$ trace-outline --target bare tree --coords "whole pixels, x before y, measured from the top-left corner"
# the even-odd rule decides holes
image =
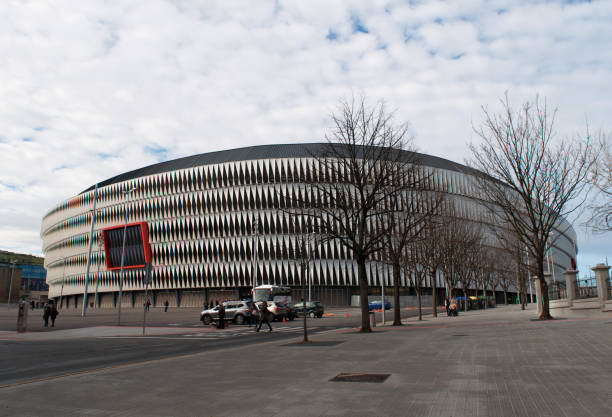
[[[556,111],[550,112],[545,102],[541,103],[537,97],[534,103],[526,102],[518,112],[512,108],[507,97],[501,100],[503,112],[496,115],[483,108],[485,119],[482,125],[474,129],[483,142],[470,145],[474,159],[473,166],[484,173],[478,181],[483,197],[491,203],[487,205],[493,215],[509,225],[517,234],[521,243],[527,246],[531,257],[535,260],[533,267],[542,294],[540,319],[552,319],[549,310],[548,287],[544,279],[545,254],[552,229],[560,224],[562,218],[573,212],[584,200],[580,200],[586,179],[592,167],[592,138],[589,129],[583,139],[554,142],[554,130]],[[570,207],[572,200],[577,202]]]
[[[475,240],[475,235],[479,233],[469,221],[456,216],[454,206],[451,201],[445,209],[446,215],[444,216],[441,231],[438,236],[441,260],[441,268],[449,297],[452,297],[453,291],[459,283],[463,284],[465,294],[468,286],[473,278],[469,270],[471,266],[470,252],[473,248]]]
[[[364,98],[341,101],[338,111],[332,115],[333,128],[326,138],[328,143],[324,152],[313,156],[312,178],[307,181],[305,193],[307,201],[298,202],[305,208],[302,214],[316,217],[316,226],[325,239],[337,241],[349,250],[356,265],[359,285],[361,313],[361,332],[371,332],[368,313],[368,281],[366,271],[366,262],[386,246],[388,233],[392,225],[387,221],[381,221],[387,214],[395,212],[394,206],[389,204],[402,196],[413,184],[408,176],[410,171],[409,167],[415,160],[417,154],[407,149],[411,141],[407,131],[407,124],[395,125],[392,113],[388,113],[383,102],[368,107]]]
[[[489,247],[482,247],[479,254],[478,268],[479,272],[477,277],[477,281],[483,293],[484,301],[484,308],[488,308],[488,302],[487,300],[489,287],[493,284],[494,280],[495,262],[495,251]],[[494,292],[494,286],[493,288],[493,294]]]
[[[306,293],[306,288],[308,287],[310,278],[310,263],[313,258],[312,248],[316,243],[314,234],[301,234],[296,237],[294,249],[294,254],[293,258],[296,259],[299,265],[304,289],[303,293]],[[309,343],[307,323],[307,302],[303,296],[301,300],[303,311],[303,343]],[[290,220],[295,221],[295,218]]]
[[[468,290],[477,279],[478,274],[480,267],[482,243],[482,236],[478,228],[464,220],[458,220],[455,238],[455,256],[457,260],[455,263],[455,273],[459,282],[461,284],[464,297],[464,311],[468,311]]]
[[[595,232],[607,232],[612,231],[612,142],[609,136],[600,135],[600,151],[597,153],[599,157],[593,165],[588,180],[589,184],[596,190],[596,194],[588,205],[591,215],[587,223]]]
[[[402,174],[409,183],[409,189],[394,199],[386,203],[392,211],[384,210],[384,217],[379,219],[379,223],[387,223],[387,238],[384,252],[387,262],[391,264],[394,290],[394,326],[401,325],[399,288],[402,268],[412,279],[418,275],[422,279],[422,273],[427,273],[419,263],[416,254],[408,248],[413,243],[423,239],[426,228],[433,217],[439,214],[440,203],[442,198],[440,194],[431,191],[431,174],[418,164],[416,159],[414,163],[405,168],[410,171]],[[420,286],[418,295],[419,309],[419,317],[421,317],[420,302]],[[410,265],[413,274],[405,265]],[[420,267],[420,271],[415,270]]]
[[[432,313],[433,317],[437,317],[437,305],[436,282],[437,273],[442,267],[444,259],[444,239],[446,235],[444,228],[444,224],[443,217],[438,216],[431,218],[426,227],[424,233],[424,238],[419,241],[418,249],[416,253],[419,259],[419,264],[424,266],[431,278],[432,286]],[[442,198],[439,202],[441,209],[444,205],[443,194],[439,194]]]
[[[495,278],[495,282],[502,290],[504,294],[504,304],[508,305],[508,291],[514,280],[514,277],[511,270],[507,269],[502,266],[501,268],[496,271]],[[512,267],[508,263],[508,268]]]
[[[417,297],[417,308],[418,320],[422,320],[422,288],[428,273],[428,268],[421,263],[422,256],[421,253],[420,242],[415,242],[410,245],[403,258],[401,264],[403,268],[405,276],[409,277],[410,282],[415,290]]]

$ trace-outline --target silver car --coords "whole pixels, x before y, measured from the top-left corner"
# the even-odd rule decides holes
[[[225,308],[225,321],[231,321],[237,324],[244,324],[251,316],[251,311],[246,301],[227,301],[222,303]],[[219,306],[215,306],[214,308],[203,310],[200,315],[200,320],[207,325],[219,319]]]
[[[272,320],[276,320],[281,321],[287,317],[287,309],[284,303],[272,301],[267,301],[268,310],[272,315]],[[261,310],[262,306],[262,302],[257,302],[258,309]]]

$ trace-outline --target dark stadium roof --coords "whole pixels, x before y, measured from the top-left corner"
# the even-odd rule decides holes
[[[118,175],[98,183],[98,188],[124,181],[155,174],[212,164],[246,160],[263,159],[293,158],[317,156],[321,156],[329,151],[329,143],[297,143],[291,144],[260,145],[199,154],[154,164]],[[417,153],[418,158],[423,165],[438,168],[461,172],[474,172],[473,170],[463,165],[441,158],[425,154]],[[94,189],[94,185],[85,190],[81,194]]]

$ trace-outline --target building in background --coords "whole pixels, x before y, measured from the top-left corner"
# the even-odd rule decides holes
[[[293,287],[295,299],[302,297],[306,280],[293,253],[303,227],[284,211],[292,196],[304,190],[304,185],[317,171],[312,169],[314,157],[325,152],[327,143],[256,146],[196,155],[153,165],[115,176],[98,184],[97,193],[93,186],[53,208],[44,216],[41,227],[50,297],[62,301],[63,306],[78,307],[82,305],[85,288],[91,213],[96,199],[96,209],[88,292],[88,303],[97,302],[96,307],[114,308],[118,303],[120,271],[106,269],[101,234],[102,229],[122,225],[127,218],[128,223],[147,222],[152,258],[152,303],[159,306],[167,300],[171,306],[200,306],[210,301],[248,297],[253,284],[275,284]],[[316,247],[310,275],[313,286],[313,298],[331,305],[349,305],[358,291],[356,266],[346,248],[332,241]],[[480,217],[473,170],[448,160],[421,153],[421,166],[430,174],[436,190],[453,199],[458,215],[477,222]],[[563,280],[562,271],[569,268],[576,255],[576,235],[570,225],[564,223],[551,254],[555,280]],[[124,275],[122,307],[142,306],[145,300],[144,270],[127,268]],[[372,261],[367,272],[372,294],[380,294],[380,284],[391,285],[390,268]],[[429,290],[435,278],[438,288],[443,288],[442,276],[428,277],[424,286]],[[410,292],[409,278],[402,275],[401,284],[406,293]]]
[[[14,253],[0,250],[0,302],[7,302],[9,292],[11,296],[11,303],[17,303],[20,299],[24,299],[28,301],[33,301],[39,305],[45,303],[48,299],[48,286],[46,282],[46,271],[43,265],[45,259],[31,255]],[[12,282],[12,289],[9,291],[9,278]]]

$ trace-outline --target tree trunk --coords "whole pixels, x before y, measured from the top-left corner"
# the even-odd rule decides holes
[[[504,304],[507,305],[508,305],[508,298],[507,291],[508,290],[504,289]]]
[[[399,293],[400,279],[400,264],[398,259],[393,262],[392,268],[394,292],[394,315],[393,326],[398,326],[402,325],[401,321],[400,308],[400,297]]]
[[[467,312],[468,310],[468,301],[467,290],[465,289],[463,289],[464,299],[464,311]]]
[[[437,317],[437,287],[436,274],[437,270],[433,268],[432,281],[432,315],[434,318]]]
[[[484,305],[484,309],[487,309],[487,295],[486,286],[483,286]]]
[[[420,286],[417,286],[416,291],[417,289],[417,300],[418,316],[418,320],[422,320],[422,314],[421,295],[421,290]]]
[[[360,332],[371,332],[370,322],[369,321],[368,298],[368,285],[366,271],[366,261],[365,257],[358,257],[357,260],[360,295],[361,319],[361,327]]]
[[[538,278],[537,283],[540,287],[541,300],[537,300],[541,307],[541,312],[539,316],[539,320],[551,320],[554,318],[550,315],[549,304],[548,285],[544,277],[544,260],[543,256],[536,260],[539,269],[538,274]]]

